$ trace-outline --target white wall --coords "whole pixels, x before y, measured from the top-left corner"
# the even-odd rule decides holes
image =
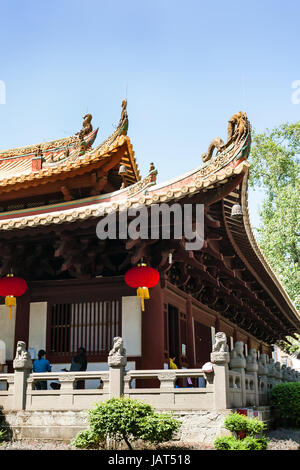
[[[29,344],[27,345],[28,349],[32,348],[35,349],[35,357],[37,357],[37,352],[41,349],[46,350],[46,338],[47,316],[47,302],[35,302],[30,304],[29,332]]]
[[[126,349],[127,356],[142,356],[142,319],[141,304],[140,299],[135,296],[126,296],[122,298],[122,335],[124,346]]]
[[[0,340],[4,341],[6,348],[6,360],[13,360],[15,351],[14,350],[15,323],[16,317],[16,308],[12,306],[12,317],[10,321],[9,318],[8,307],[4,305],[0,305]]]
[[[1,365],[2,364],[6,364],[6,344],[3,339],[2,341],[0,338],[0,367]],[[0,370],[1,372],[1,367]]]

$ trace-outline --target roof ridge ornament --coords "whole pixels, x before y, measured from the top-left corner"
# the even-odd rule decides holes
[[[226,144],[220,137],[216,137],[210,144],[207,152],[202,154],[202,160],[204,163],[208,161],[212,158],[214,150],[217,149],[216,155],[228,149],[228,147],[234,144],[234,151],[240,142],[242,138],[246,136],[247,133],[250,129],[250,124],[248,120],[246,112],[239,111],[231,116],[228,122],[227,133],[227,139]]]
[[[121,114],[120,120],[117,128],[119,129],[119,135],[127,135],[128,127],[128,123],[127,104],[127,99],[123,99],[121,106],[122,109]]]
[[[84,136],[89,134],[92,132],[93,128],[92,124],[91,123],[92,119],[92,115],[91,114],[87,114],[82,118],[84,119],[82,129],[77,133],[74,135],[78,135],[79,139],[82,140]]]

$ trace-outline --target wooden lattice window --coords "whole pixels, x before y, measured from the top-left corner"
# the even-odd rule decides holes
[[[112,347],[113,339],[116,336],[121,336],[121,306],[119,300],[111,300],[109,301],[102,301],[56,304],[51,305],[50,317],[48,325],[48,352],[53,355],[67,355],[76,353],[79,347],[85,347],[87,355],[96,355],[107,354]]]

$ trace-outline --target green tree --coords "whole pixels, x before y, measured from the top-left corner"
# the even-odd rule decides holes
[[[254,188],[262,188],[266,194],[260,213],[261,223],[257,230],[259,244],[269,263],[298,309],[300,308],[300,274],[299,270],[300,250],[299,238],[300,230],[300,219],[299,215],[300,199],[300,122],[291,124],[286,123],[260,134],[254,134],[250,158],[251,169],[250,174],[250,186]],[[299,335],[294,338],[287,338],[290,343],[281,344],[288,353],[300,352]]]

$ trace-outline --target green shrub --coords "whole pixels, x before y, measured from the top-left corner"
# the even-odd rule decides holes
[[[271,389],[271,403],[274,408],[278,409],[280,416],[281,422],[281,426],[286,420],[289,426],[293,425],[298,426],[300,425],[300,382],[285,382],[287,383],[282,383],[275,386]]]
[[[228,416],[225,420],[224,424],[226,429],[228,429],[234,435],[221,437],[217,438],[214,443],[214,447],[218,450],[266,450],[268,442],[265,436],[260,434],[267,428],[265,423],[255,418],[249,418],[236,412]],[[239,438],[239,434],[242,430],[245,433],[246,437],[242,439]]]
[[[152,414],[144,419],[140,424],[140,432],[141,430],[140,438],[145,441],[152,443],[157,444],[171,440],[175,431],[177,431],[180,425],[181,424],[177,421],[170,415],[166,413],[159,414]]]
[[[80,432],[77,435],[72,441],[72,443],[76,448],[87,449],[98,449],[101,445],[101,441],[98,436],[88,429]]]
[[[254,436],[261,435],[266,429],[266,423],[257,419],[258,418],[248,418],[246,431],[246,435],[256,437]]]
[[[246,431],[247,423],[247,417],[236,412],[227,417],[225,420],[224,425],[226,429],[233,433],[237,433],[241,431]]]
[[[174,418],[169,414],[163,414],[155,413],[152,407],[148,404],[127,398],[113,398],[104,402],[97,404],[95,409],[89,410],[88,414],[89,416],[90,429],[79,433],[72,442],[75,447],[84,448],[96,448],[105,445],[107,438],[117,442],[124,440],[130,450],[132,448],[132,442],[140,439],[149,443],[161,443],[172,439],[173,433],[179,429],[180,422]]]
[[[225,437],[220,437],[215,440],[214,445],[215,449],[220,450],[237,450],[238,442],[238,440],[233,436],[223,436]]]
[[[236,450],[265,450],[267,449],[268,441],[266,437],[262,436],[258,438],[256,438],[252,436],[248,436],[243,439],[239,440],[237,440],[238,444],[238,446]]]
[[[266,426],[264,422],[259,420],[255,418],[249,418],[244,415],[241,415],[236,412],[227,417],[224,422],[225,428],[233,433],[237,433],[243,430],[247,436],[255,436],[261,434],[265,430]]]
[[[255,438],[251,436],[248,436],[243,439],[237,439],[233,436],[225,436],[216,439],[214,445],[215,449],[220,450],[266,450],[268,441],[265,436],[259,438]]]

